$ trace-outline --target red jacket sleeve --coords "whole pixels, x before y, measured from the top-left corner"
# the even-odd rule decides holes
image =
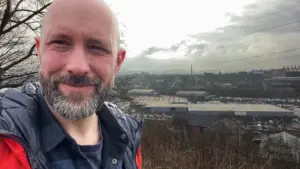
[[[21,145],[15,141],[11,139],[1,138],[0,136],[0,168],[9,169],[31,169],[27,156],[25,151]]]
[[[137,152],[136,157],[136,161],[138,168],[138,169],[142,169],[142,159],[141,146],[139,146]]]

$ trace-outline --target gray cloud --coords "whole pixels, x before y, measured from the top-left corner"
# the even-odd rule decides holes
[[[183,40],[182,41],[178,43],[171,46],[170,49],[172,51],[176,51],[182,46],[188,47],[186,46],[186,42],[187,41]]]
[[[173,45],[168,49],[164,49],[152,47],[140,54],[140,56],[150,56],[158,52],[179,52],[183,47],[186,57],[183,59],[158,60],[145,57],[141,57],[131,58],[126,61],[124,65],[124,71],[127,71],[134,67],[136,70],[145,71],[153,71],[157,72],[162,71],[184,71],[188,72],[190,63],[192,64],[196,72],[212,71],[217,72],[221,70],[226,72],[265,68],[265,69],[282,67],[286,65],[300,64],[300,50],[285,52],[280,52],[300,48],[299,42],[300,38],[300,0],[263,0],[245,7],[244,13],[240,16],[230,13],[225,14],[230,19],[231,24],[227,26],[219,28],[213,31],[188,36],[193,39],[193,43],[189,44],[185,39]]]
[[[149,48],[141,53],[141,54],[138,55],[141,57],[143,57],[153,54],[157,52],[164,51],[169,51],[169,49],[155,47],[151,47]]]

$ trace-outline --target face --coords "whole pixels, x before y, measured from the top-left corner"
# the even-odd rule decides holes
[[[39,70],[40,81],[43,88],[46,99],[55,113],[66,119],[73,120],[79,120],[91,115],[101,106],[109,94],[113,85],[115,75],[119,70],[125,56],[125,52],[118,49],[116,29],[112,17],[111,13],[107,6],[96,1],[88,0],[91,3],[84,3],[80,0],[76,0],[70,3],[65,0],[56,0],[49,9],[44,21],[41,39],[36,37],[36,43],[40,64],[40,72]]]

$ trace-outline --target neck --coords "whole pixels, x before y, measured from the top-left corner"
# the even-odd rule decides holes
[[[81,120],[76,121],[68,120],[65,119],[61,117],[56,113],[54,113],[54,115],[68,134],[80,145],[93,145],[98,144],[101,137],[100,133],[100,129],[98,120],[98,116],[94,113],[94,114]]]

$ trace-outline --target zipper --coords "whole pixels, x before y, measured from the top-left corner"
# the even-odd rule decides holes
[[[30,147],[22,141],[19,137],[13,135],[5,134],[0,134],[0,139],[1,137],[3,138],[7,138],[12,140],[15,141],[20,144],[23,149],[25,150],[27,159],[28,159],[29,164],[32,169],[33,169],[32,161],[31,161],[33,156],[32,155],[28,147]]]

